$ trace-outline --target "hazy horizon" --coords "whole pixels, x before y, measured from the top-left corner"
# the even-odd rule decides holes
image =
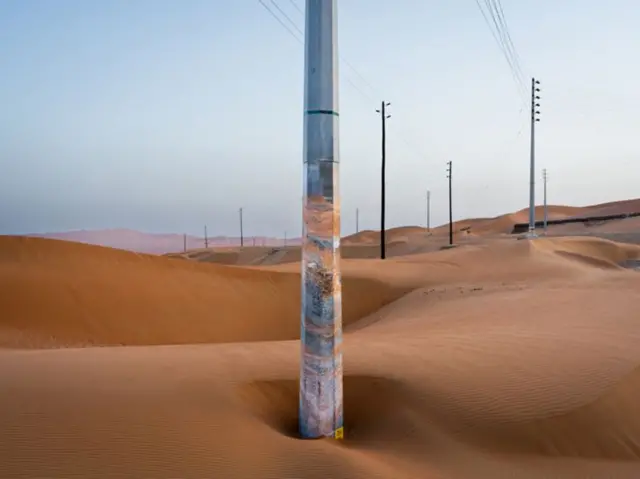
[[[185,233],[201,236],[204,223],[212,236],[237,236],[238,208],[243,207],[246,236],[301,235],[303,48],[256,0],[229,2],[149,0],[135,1],[58,2],[6,0],[0,4],[0,168],[0,234],[10,234],[124,228],[153,233]],[[446,161],[454,161],[454,219],[495,216],[528,206],[529,145],[528,111],[517,91],[512,74],[474,0],[422,1],[343,0],[338,3],[340,70],[342,235],[355,232],[355,208],[360,210],[360,229],[379,229],[380,120],[375,110],[381,100],[391,101],[387,153],[387,226],[426,225],[426,190],[432,190],[432,226],[447,222]],[[530,3],[503,0],[504,13],[527,80],[533,74],[542,81],[541,118],[537,132],[537,203],[542,203],[541,169],[549,169],[549,203],[579,206],[638,197],[639,171],[630,166],[639,153],[633,135],[640,127],[640,95],[635,84],[639,68],[631,59],[640,46],[636,26],[640,20],[640,5],[614,0],[604,6],[592,0]],[[303,0],[277,0],[277,5],[303,30]],[[278,15],[271,0],[264,2]]]

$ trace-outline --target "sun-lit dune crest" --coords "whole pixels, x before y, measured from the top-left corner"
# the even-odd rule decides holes
[[[525,208],[516,212],[498,216],[493,218],[487,218],[464,220],[459,224],[463,227],[467,227],[477,234],[511,234],[514,224],[529,222],[529,209]],[[572,216],[578,212],[582,211],[582,207],[574,207],[554,205],[548,205],[547,210],[548,220],[568,218]],[[544,219],[544,206],[536,206],[535,211],[536,222]]]
[[[584,215],[595,216],[622,215],[621,214],[637,213],[640,212],[640,199],[631,199],[629,200],[610,202],[589,206],[584,208]]]
[[[536,240],[532,244],[536,250],[550,252],[572,259],[603,267],[616,268],[623,267],[627,262],[640,258],[640,246],[636,245],[618,243],[604,239],[589,237],[551,237]]]
[[[341,245],[357,244],[379,243],[380,239],[380,233],[376,231],[372,230],[364,230],[357,233],[343,237],[341,240]]]

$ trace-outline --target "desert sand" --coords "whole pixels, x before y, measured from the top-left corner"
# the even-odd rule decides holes
[[[199,250],[162,257],[44,238],[0,236],[0,478],[387,478],[391,479],[640,478],[640,347],[640,274],[628,265],[640,258],[640,246],[583,234],[584,225],[550,227],[549,236],[520,242],[508,234],[514,223],[526,221],[526,210],[498,217],[456,222],[456,248],[444,249],[449,228],[397,228],[388,232],[390,258],[380,261],[376,232],[361,232],[342,241],[345,341],[345,439],[300,440],[296,436],[299,355],[300,253],[296,247]],[[551,207],[553,217],[567,217],[605,209],[610,212],[633,207],[624,202],[587,208]],[[596,232],[633,234],[637,219],[601,224]]]

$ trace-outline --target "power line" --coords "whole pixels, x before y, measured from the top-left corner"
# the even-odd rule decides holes
[[[258,0],[268,13],[276,19],[298,43],[304,45],[303,37],[304,33],[295,23],[278,5],[274,0],[269,0],[276,8],[294,26],[295,31],[290,28],[263,0]],[[364,84],[375,94],[377,90],[348,60],[339,55],[339,60],[353,72],[360,80]],[[419,156],[425,159],[429,158],[423,153],[402,134],[396,131],[395,133],[404,144],[411,150]],[[348,75],[344,75],[345,80],[369,102],[373,103],[375,101],[372,96],[361,89],[356,83],[351,80]],[[289,0],[302,15],[304,13],[293,0]]]
[[[502,46],[509,57],[513,66],[515,75],[521,87],[523,83],[523,75],[519,60],[519,56],[515,50],[507,25],[501,3],[496,0],[485,0],[485,4],[489,9],[492,19],[500,37]]]
[[[368,82],[364,76],[360,74],[356,68],[347,60],[343,57],[339,56],[340,61],[342,61],[345,65],[351,69],[356,76],[368,87],[375,92],[375,88]],[[283,10],[276,4],[275,0],[270,0],[283,15],[293,24],[293,22]],[[296,8],[300,14],[304,15],[304,13],[294,0],[289,0],[292,5]],[[304,35],[304,32],[294,24],[295,29],[302,35]]]
[[[514,136],[510,138],[502,144],[501,148],[497,149],[495,153],[488,157],[489,159],[494,160],[502,158],[508,154],[511,150],[516,142],[523,133],[526,121],[526,115],[523,115],[524,108],[521,108],[519,112],[521,119],[518,129]]]
[[[360,74],[358,70],[345,58],[339,55],[339,59],[348,67],[349,67],[356,76],[368,87],[375,92],[375,88],[370,84],[364,76]],[[302,35],[304,35],[304,33],[291,19],[277,4],[274,0],[270,0],[279,11],[293,24],[295,29]],[[300,14],[304,15],[304,13],[294,0],[290,0],[290,3],[297,9]]]
[[[498,46],[505,57],[506,61],[509,63],[510,69],[512,66],[510,59],[506,53],[505,54],[504,46],[500,38],[496,34],[487,15],[481,5],[479,0],[474,0],[485,22]]]
[[[272,17],[276,19],[299,44],[304,45],[304,40],[295,32],[298,32],[303,38],[304,33],[286,13],[284,13],[274,0],[270,0],[276,7],[278,11],[282,12],[283,14],[294,27],[296,31],[292,30],[286,23],[282,21],[280,17],[262,0],[258,0],[258,1]],[[371,96],[362,91],[348,76],[344,76],[345,80],[355,89],[370,101],[373,101]],[[345,63],[348,67],[351,64]],[[340,58],[343,61],[344,63],[344,59]]]
[[[510,49],[516,62],[516,65],[520,74],[521,82],[524,82],[524,75],[522,71],[521,64],[521,59],[516,49],[512,39],[502,5],[501,0],[492,0],[495,6],[504,29],[504,32],[506,36],[507,43],[510,47]]]
[[[295,32],[288,26],[271,10],[267,4],[265,4],[263,0],[258,0],[258,1],[265,9],[274,18],[293,36],[298,42],[302,44],[303,42],[300,38],[296,36]]]
[[[296,24],[280,7],[275,0],[270,0],[271,4],[285,17],[294,28],[296,30],[302,35],[304,35],[304,33]]]
[[[344,64],[350,68],[355,75],[359,77],[362,82],[367,86],[375,93],[376,89],[369,83],[363,75],[358,72],[358,71],[349,61],[342,57],[340,57],[340,59]]]
[[[511,38],[504,15],[501,4],[496,3],[496,0],[485,0],[485,4],[489,9],[500,38],[503,50],[510,59],[512,66],[512,72],[519,87],[520,94],[523,95],[524,91],[524,77],[520,63],[519,56],[516,51]]]
[[[481,5],[479,0],[474,0],[484,20],[508,65],[520,97],[523,103],[526,104],[526,100],[522,70],[520,65],[519,56],[516,51],[512,41],[511,36],[508,30],[501,3],[496,3],[496,0],[483,0],[491,18],[491,20]]]
[[[304,15],[304,13],[300,7],[299,7],[295,1],[296,0],[289,0],[290,2],[294,7],[300,14]]]

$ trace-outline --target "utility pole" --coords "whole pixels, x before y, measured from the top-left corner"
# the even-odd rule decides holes
[[[286,249],[287,243],[287,231],[285,231],[284,234],[284,246]]]
[[[187,250],[187,237],[186,233],[184,234],[183,235],[183,250],[186,254]]]
[[[540,90],[539,86],[540,82],[534,78],[532,78],[531,89],[531,115],[530,148],[530,166],[529,217],[529,237],[535,237],[535,175],[535,124],[540,121],[540,111],[537,109],[541,106],[537,101],[541,99],[538,94]]]
[[[356,234],[359,233],[359,210],[360,209],[356,208]]]
[[[430,200],[431,192],[429,191],[427,191],[427,232],[430,232]]]
[[[205,249],[209,248],[208,247],[208,240],[207,227],[205,224],[204,229],[204,241]]]
[[[449,244],[453,246],[453,231],[452,208],[452,161],[447,162],[448,193],[449,195]]]
[[[385,225],[385,221],[386,197],[385,199],[386,185],[386,120],[392,115],[387,115],[385,110],[387,106],[391,106],[389,102],[382,101],[380,109],[375,111],[381,115],[382,127],[382,139],[381,143],[382,153],[381,178],[381,222],[380,237],[381,259],[386,259]]]
[[[344,437],[343,398],[342,307],[341,292],[340,249],[339,130],[337,16],[337,0],[306,0],[304,56],[305,79],[304,96],[304,148],[303,167],[305,180],[303,186],[303,210],[301,296],[301,347],[298,420],[300,437],[305,438],[333,437],[340,440]],[[320,248],[322,255],[316,254]]]
[[[543,226],[545,235],[547,231],[548,213],[547,192],[547,187],[548,177],[546,168],[542,170],[543,184],[544,188],[543,191],[544,211],[544,215]]]
[[[254,235],[252,243],[253,247],[257,246],[256,245],[256,238]]]
[[[244,246],[243,227],[243,210],[242,206],[239,210],[240,233],[240,247],[242,247]]]

